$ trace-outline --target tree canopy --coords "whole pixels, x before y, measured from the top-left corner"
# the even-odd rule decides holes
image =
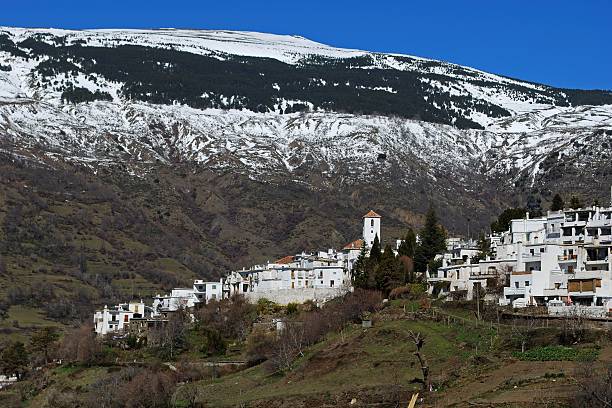
[[[526,208],[510,208],[505,210],[499,215],[498,219],[491,224],[491,228],[492,232],[503,232],[507,231],[510,227],[511,220],[514,219],[524,218],[526,214]]]
[[[446,249],[446,233],[442,226],[438,224],[438,219],[434,209],[430,207],[426,215],[425,223],[419,234],[420,241],[416,248],[414,259],[416,271],[425,271],[429,262],[434,259],[435,255],[442,252]]]
[[[558,211],[563,210],[564,206],[564,202],[561,196],[557,193],[553,198],[550,208],[551,211]]]

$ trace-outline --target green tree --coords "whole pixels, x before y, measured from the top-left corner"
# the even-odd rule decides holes
[[[478,239],[477,243],[477,247],[479,251],[471,260],[471,263],[477,263],[481,260],[485,259],[491,255],[491,245],[490,240],[486,238],[485,234],[481,232]]]
[[[416,247],[416,235],[413,230],[409,228],[405,236],[398,249],[398,256],[406,256],[412,258],[414,258]]]
[[[524,218],[526,214],[526,208],[510,208],[505,210],[499,215],[498,219],[491,224],[491,230],[494,232],[503,232],[508,231],[512,219],[517,219]]]
[[[570,204],[570,208],[575,209],[581,208],[585,206],[584,205],[582,201],[578,196],[575,195],[571,197]]]
[[[377,264],[381,259],[381,245],[379,240],[378,235],[376,235],[373,241],[372,247],[371,247],[370,251],[369,258]]]
[[[39,352],[43,354],[45,359],[45,364],[49,363],[48,362],[49,351],[53,345],[59,338],[59,334],[55,327],[44,327],[37,330],[32,334],[30,341],[32,351]]]
[[[353,266],[352,275],[352,279],[354,287],[363,288],[367,288],[368,284],[368,269],[366,264],[367,262],[367,252],[365,242],[363,243],[360,253]]]
[[[0,368],[5,375],[16,375],[19,380],[22,376],[27,370],[29,357],[24,344],[16,340],[5,347],[0,356]]]
[[[553,198],[550,208],[551,211],[558,211],[563,210],[564,206],[564,202],[561,196],[557,193]]]
[[[437,216],[433,207],[430,207],[426,215],[425,223],[419,234],[420,241],[416,248],[414,257],[415,269],[420,272],[424,272],[426,269],[429,262],[438,254],[442,252],[446,249],[446,233],[442,226],[438,222]]]
[[[388,294],[393,288],[403,284],[403,280],[400,271],[399,264],[391,247],[388,244],[385,248],[380,261],[376,269],[375,278],[376,288],[383,291]]]

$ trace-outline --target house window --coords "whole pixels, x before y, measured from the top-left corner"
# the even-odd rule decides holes
[[[212,285],[212,290],[216,290],[216,285]]]
[[[515,288],[519,288],[519,282],[517,281],[515,281]]]
[[[243,292],[247,292],[248,290],[248,284],[243,284]]]
[[[525,281],[525,285],[526,287],[530,285],[530,282],[529,281]]]
[[[216,299],[217,297],[217,295],[216,294],[212,294],[211,299]]]
[[[293,282],[291,282],[291,289],[294,289],[295,287],[295,283]]]
[[[323,284],[325,282],[322,280],[321,279],[320,284]]]
[[[374,225],[374,221],[372,218],[371,223],[372,228]]]
[[[330,280],[330,287],[334,287],[334,283],[335,284],[334,280]]]

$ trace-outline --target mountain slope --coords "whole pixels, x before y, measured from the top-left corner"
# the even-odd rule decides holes
[[[511,79],[448,63],[408,56],[338,49],[297,37],[223,31],[156,30],[94,30],[82,31],[0,28],[0,294],[39,306],[38,285],[53,288],[50,316],[71,317],[65,298],[74,304],[108,302],[133,296],[145,296],[196,277],[219,278],[225,271],[301,251],[341,246],[359,236],[361,215],[371,207],[384,216],[382,239],[391,244],[410,226],[419,228],[424,211],[432,204],[451,234],[485,230],[496,213],[509,206],[544,207],[557,190],[567,198],[574,193],[605,203],[612,180],[612,95],[606,91],[565,90]],[[19,296],[21,286],[32,291]]]

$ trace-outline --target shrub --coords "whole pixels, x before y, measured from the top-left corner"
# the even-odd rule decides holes
[[[216,355],[220,355],[225,354],[227,347],[226,343],[221,334],[217,330],[208,328],[204,328],[202,331],[203,339],[203,343],[200,349],[201,352],[209,356]]]
[[[275,338],[273,334],[265,332],[266,331],[259,329],[261,330],[253,330],[247,338],[246,349],[246,353],[247,365],[252,366],[261,363],[269,358],[274,349]]]
[[[599,351],[595,349],[577,349],[569,347],[557,346],[543,346],[545,347],[534,348],[523,353],[517,352],[513,353],[513,356],[524,361],[592,361],[596,359]]]
[[[212,301],[204,305],[195,312],[197,321],[199,326],[216,330],[226,339],[230,339],[239,341],[243,341],[247,336],[253,323],[257,317],[256,307],[245,300],[243,296],[233,296],[232,298],[219,301]]]
[[[286,307],[286,314],[289,315],[294,315],[298,313],[298,304],[296,303],[288,303]]]
[[[279,312],[281,308],[279,305],[272,301],[266,298],[260,298],[257,303],[257,313],[260,315],[267,315],[274,314]]]

